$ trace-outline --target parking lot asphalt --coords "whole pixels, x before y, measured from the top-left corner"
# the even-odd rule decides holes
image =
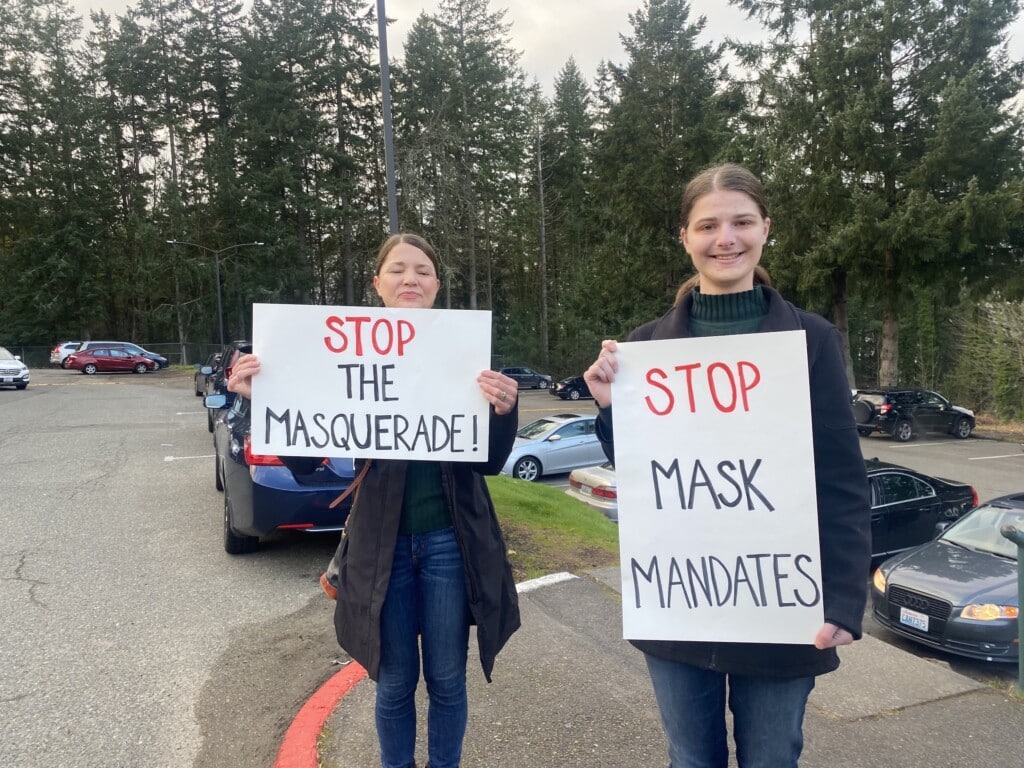
[[[469,667],[469,723],[462,766],[525,766],[529,768],[629,768],[667,764],[664,742],[642,655],[622,639],[619,570],[612,568],[522,585],[520,597],[523,625],[499,656],[491,685],[487,685],[472,654]],[[841,669],[818,679],[806,716],[803,768],[900,768],[927,765],[931,768],[1020,768],[1024,751],[1024,701],[952,671],[946,664],[922,659],[867,635],[855,644],[840,649]],[[369,768],[379,764],[373,714],[374,684],[363,677],[337,701],[319,734],[318,760],[323,768]],[[426,764],[425,694],[421,687],[418,696],[420,731],[417,743],[418,764]]]

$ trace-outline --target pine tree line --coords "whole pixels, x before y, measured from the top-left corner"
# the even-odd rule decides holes
[[[623,36],[626,62],[605,61],[590,78],[569,57],[548,96],[523,73],[504,12],[485,0],[443,0],[437,13],[417,18],[391,71],[400,226],[430,237],[445,262],[439,305],[493,310],[497,356],[567,375],[587,366],[603,338],[616,337],[666,309],[691,268],[678,242],[678,202],[685,180],[712,162],[740,161],[760,174],[768,186],[773,228],[764,263],[785,295],[833,320],[848,340],[850,382],[932,386],[963,402],[1012,418],[1024,410],[1024,342],[1018,316],[1024,288],[1021,226],[1024,185],[1019,89],[1024,68],[1006,52],[1006,31],[1020,9],[1017,0],[731,0],[764,26],[763,44],[701,43],[704,22],[684,0],[642,0]],[[255,0],[246,11],[238,0],[141,0],[121,17],[94,14],[88,33],[64,0],[8,0],[0,11],[0,321],[5,343],[46,344],[59,338],[118,337],[186,344],[217,339],[216,269],[220,274],[224,324],[231,338],[248,336],[252,302],[367,304],[374,252],[388,230],[375,7],[366,0]]]

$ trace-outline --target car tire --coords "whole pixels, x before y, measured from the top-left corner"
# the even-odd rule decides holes
[[[158,361],[154,361],[154,366],[153,371],[157,371],[161,369],[161,363]]]
[[[82,370],[83,374],[90,375],[97,373],[97,365],[90,363],[83,366]]]
[[[232,527],[233,509],[229,494],[225,490],[224,497],[224,548],[227,553],[233,555],[250,553],[256,551],[258,544],[258,537],[242,536],[235,533]]]
[[[67,370],[69,366],[68,359],[66,356],[60,363],[60,367],[63,369]]]
[[[531,456],[527,456],[518,460],[513,467],[512,476],[518,479],[530,482],[536,481],[542,476],[542,468],[540,462],[535,458]]]
[[[16,384],[15,386],[17,390],[25,390],[29,384],[25,383],[27,384]]]
[[[967,439],[971,434],[973,430],[973,426],[968,418],[960,418],[954,425],[952,432],[954,436],[960,439]]]
[[[198,386],[196,386],[195,391],[195,396],[198,397],[202,397],[203,395],[203,391],[198,388]]]
[[[208,432],[213,433],[214,431],[214,419],[212,413],[212,409],[207,409],[207,420]]]
[[[217,491],[224,491],[223,477],[219,458],[215,453],[214,457],[215,469],[215,487]]]
[[[571,390],[568,396],[570,400],[576,401],[580,399],[580,394],[578,390]]]
[[[906,419],[899,419],[893,428],[892,437],[898,442],[908,442],[913,438],[914,432],[912,423]]]
[[[546,390],[548,388],[549,384],[546,380],[542,380],[537,384],[538,388],[542,390]]]
[[[143,374],[148,372],[149,368],[143,363],[138,363],[134,368],[134,373],[139,374]]]
[[[858,427],[857,431],[861,436],[865,437],[869,437],[872,433],[873,429],[866,427]]]
[[[870,403],[861,400],[853,403],[853,412],[856,423],[860,425],[868,424],[872,421],[874,414],[874,410]]]

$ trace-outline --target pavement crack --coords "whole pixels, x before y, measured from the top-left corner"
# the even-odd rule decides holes
[[[14,568],[13,575],[0,577],[0,581],[6,581],[25,584],[28,588],[29,603],[48,610],[49,606],[42,600],[38,596],[38,591],[40,587],[49,586],[50,582],[29,577],[25,573],[28,563],[29,557],[31,553],[26,550],[15,553],[17,559],[17,563]]]

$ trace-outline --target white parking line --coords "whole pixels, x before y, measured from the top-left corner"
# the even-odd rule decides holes
[[[1024,457],[1024,453],[1016,453],[1014,454],[998,455],[994,456],[974,457],[970,457],[968,460],[972,461],[977,460],[1003,459],[1008,458],[1019,458]]]
[[[214,458],[215,455],[211,454],[212,455],[188,456],[177,457],[173,456],[165,456],[164,461],[166,462],[170,462],[182,460],[186,460],[205,459]]]
[[[890,447],[894,449],[908,449],[913,448],[939,446],[977,442],[971,439],[966,440],[958,440],[936,441],[920,442],[896,444]]]

